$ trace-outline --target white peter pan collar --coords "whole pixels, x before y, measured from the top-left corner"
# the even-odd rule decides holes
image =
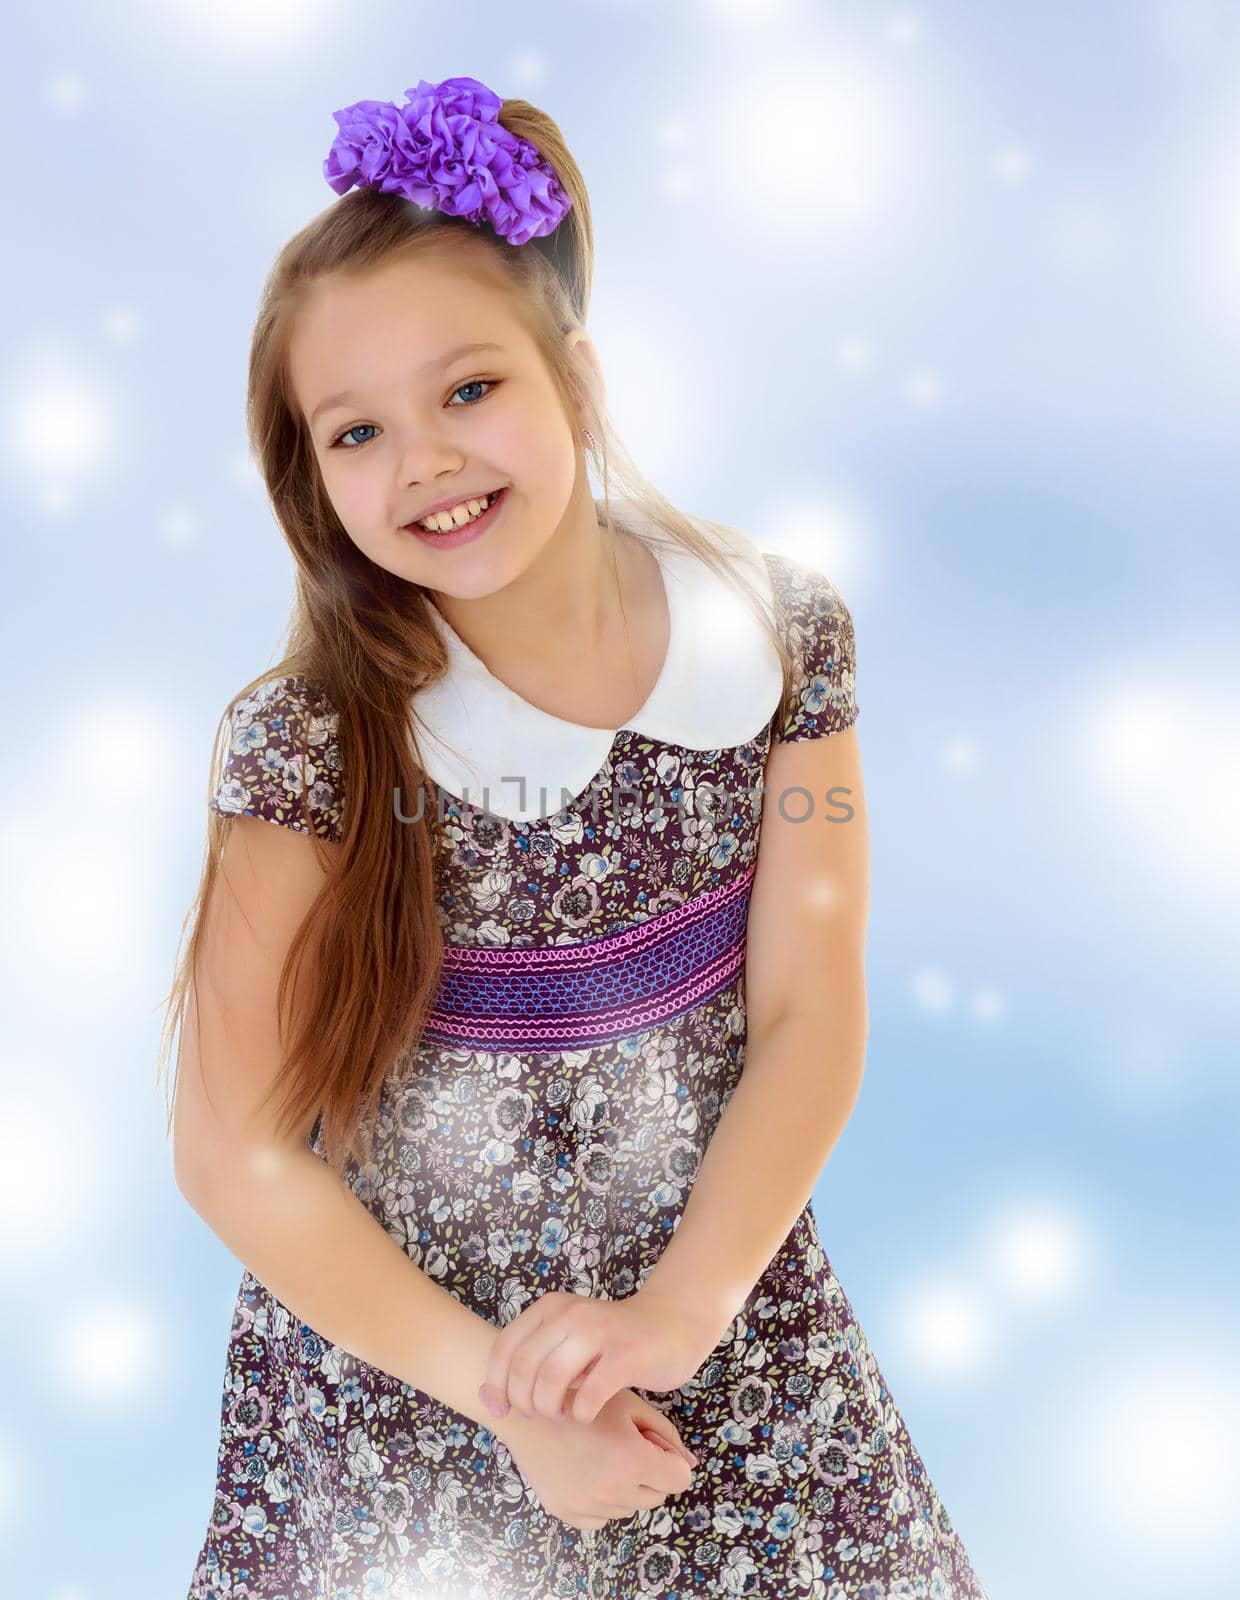
[[[670,640],[664,666],[647,702],[618,730],[571,723],[533,705],[492,674],[432,604],[428,609],[450,657],[446,676],[414,695],[419,754],[431,784],[482,809],[520,823],[555,815],[569,800],[582,794],[602,769],[620,734],[628,730],[655,741],[697,750],[734,747],[758,737],[776,709],[782,688],[781,663],[764,629],[742,597],[695,556],[654,528],[652,546],[663,576],[670,614]],[[759,556],[758,588],[769,601],[772,589],[765,565]],[[642,520],[636,508],[624,501],[627,521]],[[760,548],[742,534],[751,553]]]

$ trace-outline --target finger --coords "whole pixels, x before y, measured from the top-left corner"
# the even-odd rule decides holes
[[[656,1444],[653,1448],[656,1458],[648,1470],[651,1482],[662,1487],[665,1492],[681,1493],[692,1482],[694,1469],[680,1449],[665,1450]]]
[[[519,1353],[528,1352],[529,1340],[542,1338],[545,1344],[551,1334],[556,1334],[551,1343],[557,1342],[563,1333],[555,1333],[572,1298],[557,1291],[550,1291],[533,1302],[496,1337],[488,1362],[488,1370],[478,1394],[495,1415],[504,1415],[516,1402],[513,1381],[513,1364]],[[499,1409],[490,1405],[494,1400]]]
[[[509,1367],[507,1396],[514,1408],[529,1419],[537,1416],[534,1397],[534,1389],[544,1360],[569,1337],[568,1328],[559,1320],[547,1323],[529,1336],[514,1354]]]
[[[668,1453],[680,1455],[692,1469],[698,1464],[698,1458],[681,1442],[674,1444],[661,1436],[652,1433],[647,1437],[661,1449]]]
[[[629,1377],[616,1359],[609,1358],[605,1350],[600,1350],[583,1376],[582,1381],[571,1403],[570,1414],[574,1421],[585,1424],[595,1421],[600,1411],[615,1394],[628,1385]]]
[[[661,1419],[660,1427],[656,1427],[652,1424],[640,1423],[638,1426],[644,1437],[667,1451],[680,1454],[692,1468],[698,1465],[698,1456],[685,1445],[668,1419]]]
[[[585,1333],[569,1334],[543,1359],[532,1389],[533,1407],[536,1415],[558,1421],[569,1420],[567,1392],[570,1384],[578,1379],[584,1366],[596,1359],[598,1352],[593,1339]]]
[[[499,1418],[507,1414],[511,1408],[505,1394],[489,1383],[485,1382],[479,1386],[478,1394],[481,1402],[492,1417]]]
[[[493,1400],[503,1409],[497,1414],[501,1414],[509,1408],[508,1380],[511,1357],[527,1336],[543,1322],[554,1308],[554,1302],[543,1296],[533,1302],[498,1333],[492,1344],[483,1381],[479,1389],[479,1397],[485,1405]]]

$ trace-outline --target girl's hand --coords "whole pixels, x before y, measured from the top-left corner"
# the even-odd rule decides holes
[[[708,1336],[683,1307],[644,1288],[625,1299],[614,1301],[555,1291],[540,1296],[498,1334],[478,1396],[493,1416],[504,1416],[512,1406],[527,1417],[591,1423],[611,1397],[624,1388],[642,1388],[661,1393],[687,1383],[714,1348]]]
[[[566,1419],[560,1426],[511,1418],[499,1433],[521,1473],[549,1514],[579,1529],[596,1529],[617,1518],[629,1518],[639,1510],[659,1508],[669,1495],[686,1493],[693,1486],[696,1457],[685,1447],[673,1423],[631,1390],[623,1390],[609,1401],[589,1428]]]

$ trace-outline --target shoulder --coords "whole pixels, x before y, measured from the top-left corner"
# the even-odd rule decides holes
[[[338,842],[342,832],[344,772],[339,715],[321,684],[305,675],[293,674],[268,679],[249,693],[233,698],[225,713],[227,725],[222,768],[209,801],[210,809],[222,815],[251,815]]]
[[[758,547],[771,579],[772,587],[781,614],[790,624],[802,626],[827,617],[837,611],[846,613],[843,599],[838,588],[826,574],[813,565],[789,552],[766,545]]]
[[[760,548],[771,582],[775,618],[792,656],[793,674],[789,700],[778,718],[773,738],[784,742],[838,732],[855,722],[859,714],[856,698],[856,642],[853,616],[837,586],[824,572],[805,560],[765,545]]]

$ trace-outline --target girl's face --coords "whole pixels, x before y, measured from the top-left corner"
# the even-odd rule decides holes
[[[532,342],[495,287],[456,256],[435,252],[416,261],[389,265],[363,278],[322,285],[298,317],[289,346],[289,376],[333,507],[350,538],[372,561],[406,580],[462,598],[485,596],[504,586],[531,564],[580,502],[578,476],[580,424],[570,420]],[[434,505],[480,497],[502,487],[508,492],[486,531],[470,542],[446,550],[432,546],[406,528]],[[591,523],[595,512],[586,480],[585,503]],[[484,343],[491,347],[460,353],[459,346]]]

